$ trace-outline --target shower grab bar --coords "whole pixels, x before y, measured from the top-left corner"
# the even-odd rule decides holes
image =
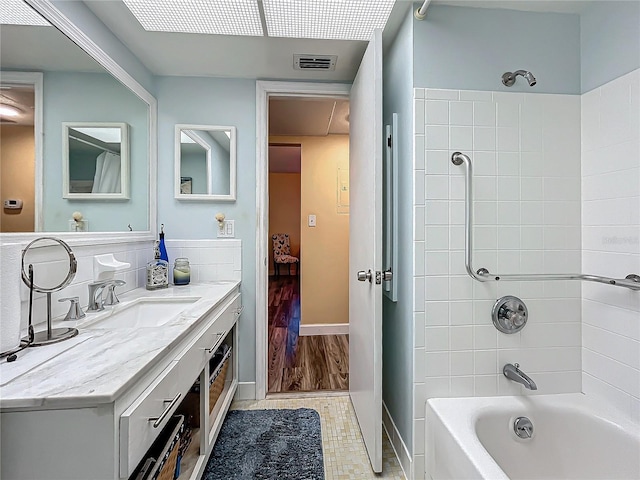
[[[485,268],[481,268],[474,272],[472,265],[473,239],[473,185],[472,181],[473,171],[471,159],[466,155],[460,152],[454,152],[451,158],[452,163],[457,166],[464,165],[465,173],[465,265],[467,273],[476,280],[481,282],[494,281],[531,281],[554,280],[581,280],[619,286],[635,290],[640,290],[640,275],[634,274],[627,275],[625,279],[618,279],[594,275],[574,274],[492,274]]]

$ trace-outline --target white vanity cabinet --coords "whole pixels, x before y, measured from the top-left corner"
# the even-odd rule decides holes
[[[199,479],[238,385],[237,324],[242,308],[239,290],[237,285],[196,322],[181,339],[167,347],[166,354],[157,355],[158,361],[128,380],[127,365],[122,365],[122,380],[130,384],[114,401],[90,405],[86,399],[66,402],[59,399],[60,406],[3,408],[0,420],[1,452],[0,476],[3,480],[22,479],[26,480],[47,479],[117,480],[130,478],[173,415],[181,408],[195,380],[199,378],[201,386],[209,386],[209,361],[218,347],[224,342],[231,350],[224,388],[211,414],[208,387],[201,388],[199,394],[199,428],[193,429],[191,443],[181,463],[181,480]],[[69,375],[76,369],[83,365],[69,365]],[[119,376],[119,371],[112,371],[110,375]]]

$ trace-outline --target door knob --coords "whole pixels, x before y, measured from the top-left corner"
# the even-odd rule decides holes
[[[393,278],[393,274],[390,268],[383,272],[382,273],[382,280],[385,281],[391,281]]]
[[[362,271],[358,271],[357,273],[357,277],[358,281],[362,281],[363,282],[367,280],[371,283],[372,279],[372,274],[371,270],[366,271],[368,272]]]

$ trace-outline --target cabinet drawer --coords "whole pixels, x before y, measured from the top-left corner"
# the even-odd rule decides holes
[[[232,328],[234,321],[238,318],[241,301],[241,294],[236,294],[233,298],[226,303],[203,333],[184,349],[176,358],[180,364],[181,376],[186,383],[184,386],[187,390],[195,381],[205,364],[211,357],[228,332]]]
[[[174,361],[168,366],[120,417],[120,478],[128,478],[167,422],[181,401],[183,396],[179,387],[180,380],[178,362]]]
[[[214,323],[215,332],[227,334],[239,317],[242,310],[241,299],[241,294],[237,293],[231,300],[217,318]]]

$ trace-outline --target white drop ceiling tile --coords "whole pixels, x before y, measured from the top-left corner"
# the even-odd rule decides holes
[[[396,0],[377,0],[373,2],[368,0],[263,0],[265,19],[269,36],[276,37],[307,38],[349,40],[370,40],[374,28],[384,28],[394,4]]]
[[[263,36],[263,32],[257,0],[191,0],[187,2],[171,0],[122,0],[145,30],[149,31],[228,35],[255,36]]]
[[[51,24],[22,0],[0,0],[0,24],[5,25],[24,25],[45,26],[49,26]]]
[[[319,99],[311,98],[309,99],[272,99],[269,103],[269,134],[277,136],[289,135],[294,136],[324,136],[328,134],[334,113],[336,100],[332,99]]]

